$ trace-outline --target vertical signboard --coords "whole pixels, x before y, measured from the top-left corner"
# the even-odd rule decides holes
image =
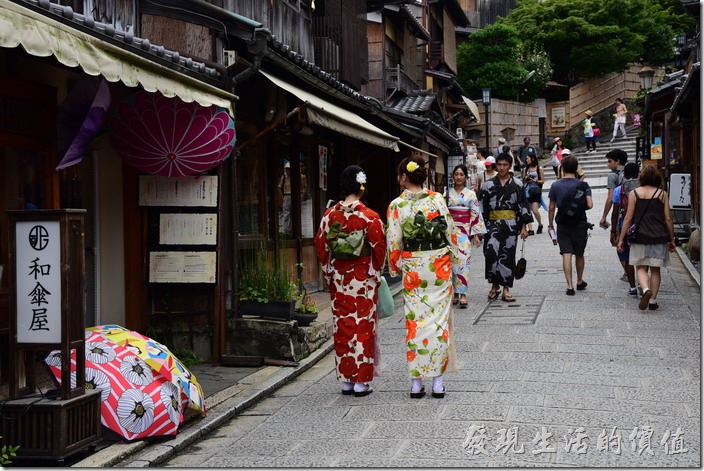
[[[61,343],[61,245],[60,221],[18,221],[15,226],[16,246],[16,290],[17,344]]]

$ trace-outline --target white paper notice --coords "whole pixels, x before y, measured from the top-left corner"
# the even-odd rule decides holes
[[[169,252],[150,252],[149,282],[154,283],[215,283],[216,265],[216,252],[182,252],[173,251]]]
[[[217,207],[218,176],[162,177],[158,176],[142,175],[139,180],[139,206],[186,206]]]
[[[159,243],[163,245],[216,245],[217,241],[217,214],[160,214],[160,230]]]

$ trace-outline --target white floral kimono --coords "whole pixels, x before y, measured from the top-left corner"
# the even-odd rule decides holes
[[[455,294],[467,294],[470,276],[469,272],[470,268],[472,244],[471,236],[476,236],[487,232],[479,207],[479,203],[475,192],[469,188],[465,188],[458,193],[453,187],[449,189],[448,206],[451,215],[456,226],[459,230],[457,244],[463,263],[453,264],[453,282]]]
[[[404,310],[406,321],[406,355],[408,370],[414,378],[433,377],[457,370],[454,351],[451,302],[453,291],[451,278],[453,260],[458,259],[456,230],[443,196],[436,192],[425,189],[416,194],[406,190],[389,205],[387,216],[387,244],[389,252],[389,267],[392,275],[403,275]],[[428,222],[441,218],[447,223],[443,235],[446,246],[438,248],[427,247],[423,250],[410,250],[416,241],[404,236],[404,228],[407,221],[416,217],[419,211]]]

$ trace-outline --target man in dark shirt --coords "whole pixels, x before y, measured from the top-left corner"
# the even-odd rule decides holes
[[[564,171],[564,176],[552,184],[549,191],[549,231],[554,231],[555,209],[559,208],[557,216],[557,238],[563,262],[563,269],[567,284],[567,295],[572,297],[575,293],[572,275],[572,255],[575,255],[575,265],[577,276],[577,290],[584,290],[588,285],[583,279],[583,275],[585,264],[584,252],[587,244],[589,224],[587,220],[586,211],[593,207],[592,192],[588,184],[576,178],[578,160],[574,157],[569,155],[562,158],[561,164]],[[569,208],[571,201],[576,189],[584,193],[584,203],[582,207],[576,206]]]
[[[516,163],[519,171],[522,171],[526,167],[527,159],[527,155],[530,154],[537,155],[535,147],[530,145],[531,141],[530,137],[526,137],[523,139],[524,145],[518,149],[518,158]]]

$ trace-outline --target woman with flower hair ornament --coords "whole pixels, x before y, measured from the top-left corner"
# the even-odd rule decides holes
[[[341,195],[343,199],[325,211],[315,238],[315,247],[323,269],[324,278],[330,289],[331,307],[335,319],[333,335],[337,375],[338,380],[343,381],[342,394],[353,394],[357,397],[365,396],[374,391],[370,383],[379,373],[378,317],[377,310],[378,289],[386,254],[386,242],[382,222],[378,214],[360,202],[368,178],[362,168],[354,164],[344,169],[341,176]]]
[[[408,369],[412,377],[410,398],[421,398],[426,394],[422,378],[433,377],[432,396],[438,398],[444,397],[443,373],[457,370],[454,350],[452,310],[451,302],[453,293],[452,276],[452,264],[462,261],[457,246],[457,233],[443,196],[439,193],[423,188],[428,174],[423,159],[415,155],[402,160],[397,169],[397,179],[402,191],[401,195],[390,203],[387,214],[387,241],[389,253],[390,274],[403,276],[404,313],[406,321],[406,356]]]

